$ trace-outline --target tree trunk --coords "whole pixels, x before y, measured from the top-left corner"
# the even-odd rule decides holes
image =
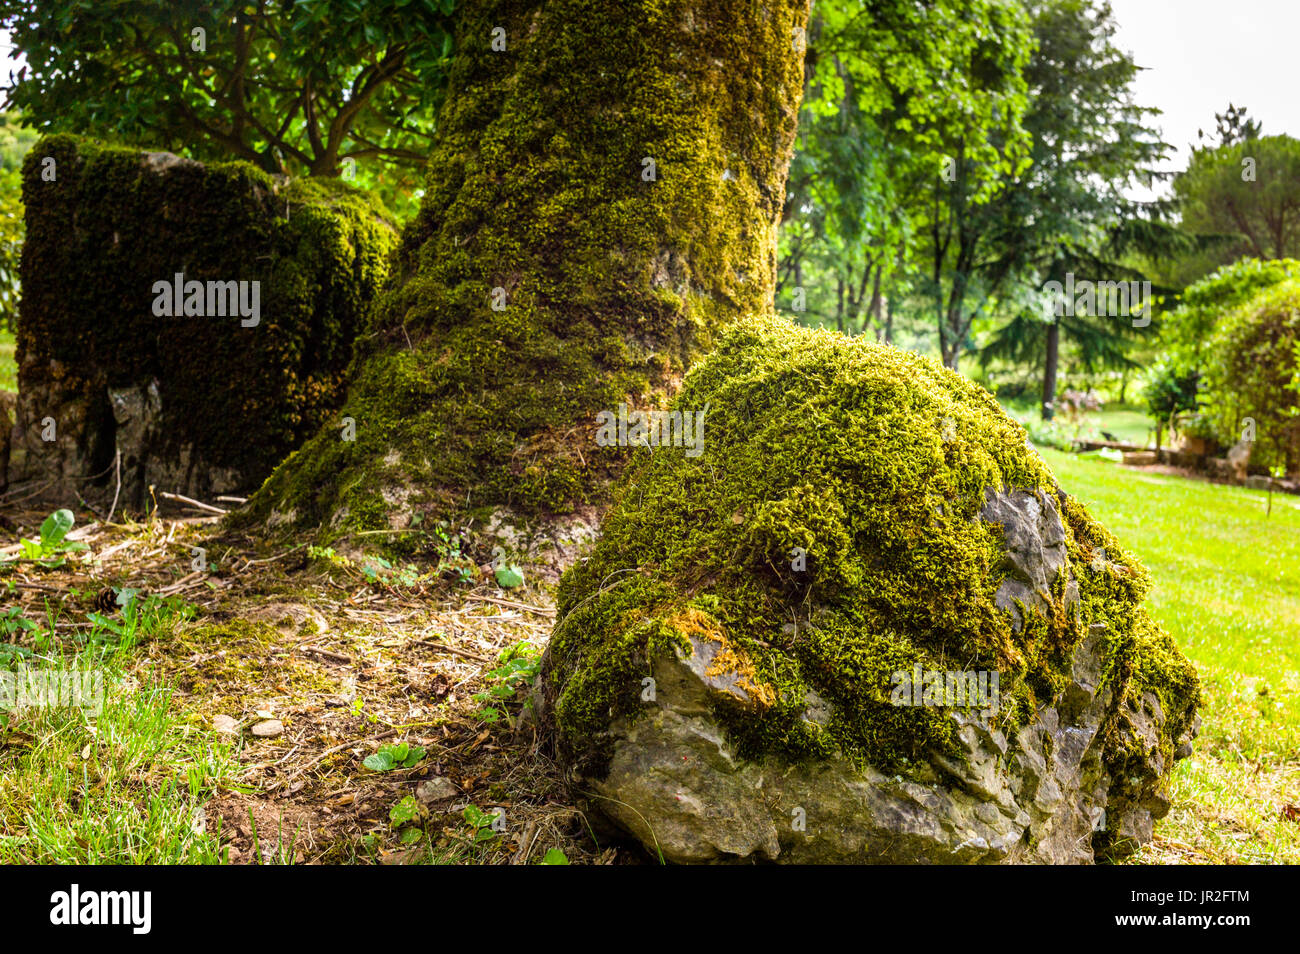
[[[335,532],[405,526],[413,513],[449,514],[507,506],[524,515],[566,511],[598,499],[630,451],[595,445],[598,411],[661,406],[694,358],[709,348],[716,333],[741,315],[773,310],[777,233],[803,82],[803,36],[809,0],[673,0],[468,0],[458,13],[457,42],[420,213],[403,236],[395,284],[375,305],[369,333],[358,345],[351,389],[338,424],[319,433],[278,469],[254,499],[253,512],[302,523],[327,522]]]
[[[882,331],[882,307],[881,284],[883,265],[878,265],[875,270],[872,295],[868,310],[879,341]]]
[[[1059,318],[1048,325],[1046,343],[1046,356],[1043,383],[1041,416],[1043,421],[1052,421],[1054,414],[1054,406],[1058,372],[1060,329]]]

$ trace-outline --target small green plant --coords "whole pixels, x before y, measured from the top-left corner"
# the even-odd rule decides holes
[[[563,851],[557,848],[549,848],[542,859],[537,863],[540,865],[568,865],[569,861]]]
[[[392,745],[383,745],[377,752],[363,759],[363,765],[372,771],[379,772],[385,772],[400,768],[412,768],[426,756],[426,750],[421,746],[410,746],[406,741]]]
[[[477,713],[478,717],[486,722],[493,723],[508,715],[501,706],[514,699],[520,689],[526,688],[537,676],[541,661],[541,655],[534,647],[524,641],[506,649],[500,654],[497,667],[487,672],[486,677],[490,683],[489,687],[473,696],[474,701],[485,704],[491,703]]]
[[[474,805],[468,805],[463,812],[463,816],[472,829],[471,842],[476,845],[490,841],[496,837],[498,833],[494,826],[500,817],[500,812],[486,813]]]
[[[417,824],[428,814],[428,810],[411,795],[405,796],[391,808],[389,814],[390,824],[394,831],[398,831],[399,842],[404,845],[410,845],[421,839],[422,833]]]
[[[69,553],[88,550],[85,543],[65,540],[76,520],[70,510],[60,509],[51,514],[42,522],[38,537],[33,539],[21,538],[20,543],[24,559],[52,567],[62,566]]]
[[[419,585],[425,578],[415,566],[409,564],[397,568],[389,561],[381,557],[370,557],[361,568],[361,572],[371,584],[378,583],[391,586],[401,586],[409,588]]]
[[[503,565],[496,568],[494,575],[497,583],[504,588],[513,588],[523,585],[524,579],[522,571],[518,566],[512,565]]]
[[[196,615],[195,607],[175,598],[163,598],[150,594],[141,599],[139,591],[131,588],[115,588],[115,602],[120,608],[122,617],[120,621],[99,612],[89,612],[87,617],[94,626],[85,639],[89,645],[115,644],[124,649],[137,643],[140,639],[155,635],[176,622],[191,619]]]

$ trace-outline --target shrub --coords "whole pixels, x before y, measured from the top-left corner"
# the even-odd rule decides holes
[[[1223,319],[1204,351],[1206,366],[1203,390],[1205,411],[1220,441],[1228,446],[1247,436],[1255,439],[1251,461],[1267,466],[1283,466],[1289,474],[1300,464],[1300,393],[1297,389],[1297,346],[1300,342],[1300,280],[1288,280],[1264,291]]]

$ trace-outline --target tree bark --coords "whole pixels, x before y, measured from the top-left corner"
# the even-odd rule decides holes
[[[1046,340],[1046,354],[1043,383],[1041,416],[1043,421],[1052,421],[1054,414],[1054,404],[1057,381],[1059,357],[1060,324],[1058,318],[1048,325]]]
[[[337,426],[325,429],[282,465],[254,499],[253,512],[345,531],[403,526],[413,512],[443,514],[506,506],[521,514],[562,513],[599,498],[629,451],[595,445],[595,414],[626,402],[633,407],[661,406],[692,361],[738,316],[773,309],[777,234],[803,82],[803,41],[809,0],[673,0],[469,0],[458,13],[457,46],[419,215],[403,236],[395,284],[373,309],[369,334],[358,344],[351,390]],[[353,419],[355,440],[340,439],[346,418]]]

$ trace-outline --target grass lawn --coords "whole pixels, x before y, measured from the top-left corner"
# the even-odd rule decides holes
[[[1142,446],[1146,446],[1153,427],[1151,420],[1144,408],[1134,405],[1115,405],[1105,405],[1100,413],[1091,417],[1098,431],[1104,431],[1114,435],[1117,439]]]
[[[1097,458],[1044,450],[1043,455],[1066,490],[1079,498],[1153,574],[1150,611],[1175,637],[1199,670],[1204,688],[1203,726],[1192,757],[1180,763],[1173,780],[1174,809],[1158,827],[1156,842],[1137,861],[1201,863],[1300,863],[1300,821],[1288,819],[1285,805],[1300,805],[1300,524],[1300,498],[1275,494],[1271,518],[1265,516],[1267,493],[1131,471]]]

